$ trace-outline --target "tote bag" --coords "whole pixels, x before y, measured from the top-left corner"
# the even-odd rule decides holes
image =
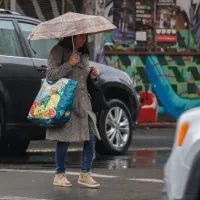
[[[32,106],[31,107],[28,115],[28,119],[29,119],[35,124],[46,127],[61,125],[66,123],[70,120],[73,102],[75,94],[75,91],[78,85],[78,81],[72,80],[65,78],[63,78],[57,81],[47,81],[46,79],[42,79],[41,82],[41,87],[39,92]]]

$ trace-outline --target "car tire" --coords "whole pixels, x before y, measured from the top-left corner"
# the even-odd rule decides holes
[[[4,113],[3,108],[1,102],[0,105],[0,155],[21,155],[25,153],[28,148],[30,141],[28,140],[17,140],[13,141],[8,138],[3,137],[3,132],[5,127],[4,126]]]
[[[2,138],[3,126],[3,112],[0,104],[0,140]]]
[[[30,141],[28,140],[14,140],[16,141],[12,140],[9,140],[9,138],[7,138],[2,141],[1,142],[1,155],[7,155],[11,156],[14,155],[23,155],[25,154],[27,149],[28,149]]]
[[[0,103],[0,154],[3,150],[2,139],[3,135],[4,123],[4,114],[2,105]]]
[[[131,115],[125,103],[118,99],[112,99],[108,101],[110,108],[110,109],[106,111],[102,111],[99,116],[98,123],[98,127],[100,132],[101,138],[101,140],[96,142],[96,149],[97,153],[102,154],[122,154],[126,153],[132,141],[132,137],[133,135],[132,130],[133,124]]]

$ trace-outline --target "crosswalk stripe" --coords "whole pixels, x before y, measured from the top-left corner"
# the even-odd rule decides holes
[[[0,172],[17,172],[26,173],[24,172],[33,173],[41,173],[54,174],[55,172],[56,171],[48,170],[25,170],[9,169],[0,169]],[[93,175],[92,173],[93,177],[106,178],[116,178],[119,176],[105,175],[101,174],[97,174],[93,173]],[[78,172],[73,172],[67,171],[66,174],[69,175],[79,176],[81,174]]]
[[[130,179],[125,179],[131,181],[145,182],[158,183],[163,183],[165,182],[161,179],[150,179],[140,178],[142,179],[138,178],[128,178]]]
[[[113,179],[117,178],[124,179],[128,181],[144,182],[159,183],[163,183],[165,182],[161,179],[156,179],[140,178],[127,178],[119,176],[109,175],[97,174],[93,173],[93,177],[104,178]],[[56,171],[48,170],[25,170],[9,169],[0,169],[0,172],[11,172],[28,173],[39,173],[54,174],[55,172]],[[69,171],[65,173],[68,175],[77,176],[81,175],[80,174],[79,172],[71,172]],[[1,200],[2,196],[0,199]],[[30,200],[32,200],[31,198]]]
[[[39,199],[33,198],[23,197],[9,196],[0,196],[0,200],[52,200],[50,199]]]

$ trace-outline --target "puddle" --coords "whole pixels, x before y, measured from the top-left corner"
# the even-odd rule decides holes
[[[141,167],[156,167],[163,166],[166,162],[170,154],[170,151],[165,151],[145,150],[140,150],[136,151],[131,151],[126,154],[127,155],[117,156],[113,156],[109,155],[109,156],[96,155],[94,160],[93,167],[94,168],[120,169],[132,168]],[[54,152],[41,153],[37,152],[38,153],[27,153],[26,155],[18,157],[0,157],[0,164],[13,165],[34,165],[38,168],[54,168],[55,166],[55,157]],[[67,164],[69,168],[71,167],[76,168],[80,168],[80,161],[82,157],[82,153],[81,151],[78,151],[74,152],[68,152],[68,157]]]

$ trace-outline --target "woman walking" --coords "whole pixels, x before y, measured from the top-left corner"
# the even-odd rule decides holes
[[[96,115],[93,113],[92,108],[91,99],[87,89],[87,80],[88,78],[94,81],[98,78],[99,74],[99,70],[93,67],[92,72],[89,67],[89,51],[87,45],[87,35],[77,35],[73,36],[74,46],[73,48],[72,37],[65,38],[60,42],[51,50],[50,55],[48,61],[47,76],[47,80],[52,81],[57,80],[61,78],[67,78],[79,81],[78,87],[76,90],[72,111],[71,120],[63,126],[47,128],[46,139],[57,141],[56,154],[56,174],[54,179],[53,184],[57,186],[71,187],[72,185],[66,177],[65,172],[65,167],[67,150],[71,142],[84,142],[83,147],[83,155],[80,175],[78,179],[78,183],[85,186],[90,187],[98,187],[101,185],[94,180],[91,175],[92,162],[95,148],[95,136],[100,139],[99,133],[96,126]]]

